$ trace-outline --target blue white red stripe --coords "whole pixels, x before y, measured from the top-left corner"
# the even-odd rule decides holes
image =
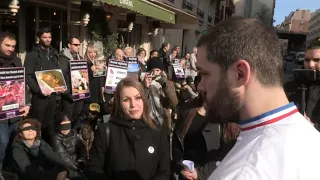
[[[298,113],[298,110],[294,103],[291,103],[286,105],[271,111],[270,111],[258,116],[245,121],[243,121],[239,123],[240,127],[241,130],[244,131],[271,124],[286,118],[296,113]]]

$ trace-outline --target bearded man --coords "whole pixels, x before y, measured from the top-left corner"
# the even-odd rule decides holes
[[[241,131],[235,146],[221,162],[216,163],[217,167],[211,175],[208,180],[246,180],[250,179],[259,180],[306,180],[319,179],[318,170],[320,163],[320,134],[306,118],[298,112],[297,108],[293,103],[289,103],[282,86],[283,68],[280,43],[272,28],[265,27],[263,23],[256,19],[250,19],[242,17],[234,17],[214,26],[210,32],[200,38],[198,42],[197,67],[202,77],[197,89],[206,97],[208,117],[213,123],[235,122],[239,123]]]

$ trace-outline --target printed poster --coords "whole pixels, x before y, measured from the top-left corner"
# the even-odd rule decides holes
[[[137,79],[137,80],[139,79],[139,75],[140,67],[138,62],[138,58],[136,57],[128,57],[127,60],[128,66],[127,77],[132,77]]]
[[[63,90],[67,90],[67,88],[65,80],[61,70],[59,69],[53,69],[51,70],[37,71],[35,72],[36,78],[42,93],[45,94],[50,94],[54,92],[62,91]]]
[[[71,80],[72,96],[74,101],[75,101],[88,98],[90,97],[89,82],[88,68],[87,61],[83,60],[78,60],[76,61],[70,61],[70,68]]]
[[[113,93],[115,90],[117,85],[121,80],[127,76],[128,63],[124,61],[118,61],[114,59],[110,59],[108,65],[106,80],[105,88],[107,93]]]
[[[17,67],[13,68],[0,68],[0,121],[3,120],[16,117],[22,114],[22,113],[18,111],[25,106],[25,72],[24,67]]]
[[[179,62],[178,64],[174,64],[172,65],[174,70],[174,73],[176,77],[177,78],[181,79],[180,78],[182,79],[185,78],[184,70],[183,69],[181,64]]]
[[[173,64],[179,64],[181,60],[182,59],[175,58],[173,62]]]
[[[96,60],[92,61],[94,62],[94,65],[96,69],[97,70],[93,72],[93,77],[99,77],[106,76],[107,71],[105,70],[107,70],[106,59],[101,59],[103,60]]]

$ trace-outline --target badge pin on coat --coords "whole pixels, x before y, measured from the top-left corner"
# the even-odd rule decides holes
[[[154,147],[150,146],[148,149],[148,151],[151,155],[152,154],[154,153]]]

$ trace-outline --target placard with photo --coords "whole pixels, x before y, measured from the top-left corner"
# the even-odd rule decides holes
[[[76,61],[70,61],[70,68],[71,80],[72,96],[74,101],[75,101],[88,98],[90,97],[89,82],[88,68],[87,61],[83,60],[78,60]]]
[[[138,58],[136,57],[129,57],[127,58],[128,68],[127,77],[132,77],[138,80],[139,79],[139,75],[140,67],[138,62]]]
[[[185,74],[181,64],[180,63],[176,63],[172,65],[174,70],[174,75],[175,73],[176,78],[182,79],[185,78]]]
[[[42,93],[45,94],[51,94],[51,93],[60,91],[67,90],[67,88],[65,80],[62,72],[61,69],[54,69],[50,70],[38,71],[35,72],[36,78]]]
[[[110,59],[108,65],[106,80],[105,87],[105,91],[106,93],[110,93],[112,94],[115,90],[118,83],[119,82],[124,78],[127,77],[128,63],[124,61],[118,61],[114,59]]]
[[[93,61],[94,63],[94,65],[96,69],[93,73],[93,77],[99,77],[106,76],[107,72],[107,68],[106,59],[97,60],[97,59]]]
[[[22,114],[22,113],[18,111],[25,106],[25,72],[24,67],[17,67],[13,68],[0,68],[0,121],[3,120],[16,117]]]

